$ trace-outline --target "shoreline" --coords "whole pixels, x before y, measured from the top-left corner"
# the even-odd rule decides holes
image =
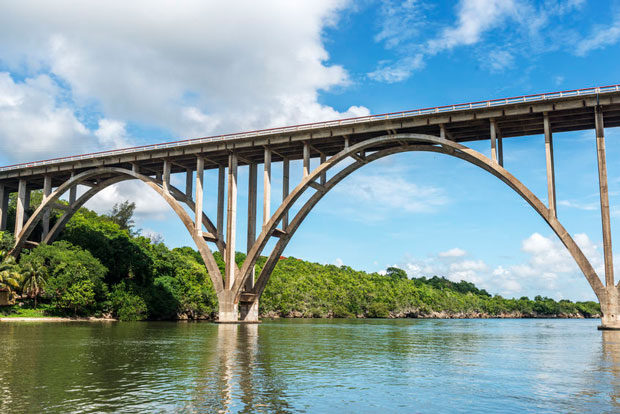
[[[361,317],[342,318],[326,317],[313,317],[283,316],[263,315],[259,320],[289,320],[302,319],[307,320],[338,319],[347,319],[356,320],[365,319],[374,320],[383,319],[387,320],[406,319],[445,320],[456,319],[556,319],[600,319],[600,316],[592,316],[588,317],[572,315],[540,315],[532,316],[498,315],[494,316],[486,315],[480,316],[466,315],[459,315],[439,316],[435,315],[392,317],[381,318]],[[0,323],[9,322],[120,322],[115,318],[79,317],[0,317]],[[181,319],[159,320],[143,320],[138,322],[217,322],[218,319],[206,318],[200,319]]]
[[[5,322],[115,322],[119,320],[112,318],[107,318],[85,317],[0,317],[0,323]]]

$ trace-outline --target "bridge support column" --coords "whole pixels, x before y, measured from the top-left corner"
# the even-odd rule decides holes
[[[224,234],[224,202],[225,180],[225,167],[221,165],[218,170],[218,188],[217,211],[217,221],[216,225],[217,229],[217,235],[218,239],[223,240]]]
[[[553,146],[552,132],[549,120],[548,114],[544,112],[544,127],[545,143],[546,163],[548,194],[548,203],[549,209],[552,215],[557,218],[556,198],[555,181]]]
[[[283,177],[282,181],[283,185],[282,194],[282,201],[284,201],[289,194],[290,188],[289,182],[290,170],[290,163],[288,158],[283,158]],[[282,228],[285,232],[289,222],[288,211],[286,211],[282,218]]]
[[[606,293],[605,297],[600,299],[601,310],[602,312],[601,324],[599,327],[600,330],[620,330],[620,288],[615,286],[610,286],[605,289]]]
[[[7,216],[8,210],[9,194],[9,190],[3,185],[5,184],[0,184],[0,231],[5,231],[7,227]]]
[[[221,291],[218,295],[218,323],[239,323],[239,313],[238,304],[234,300],[234,291],[227,289]]]
[[[27,203],[29,197],[27,197],[27,183],[25,179],[20,179],[18,185],[18,189],[16,210],[15,227],[15,237],[17,238],[23,227],[24,222],[25,218],[25,210],[28,208]]]
[[[614,274],[611,237],[609,205],[607,175],[605,142],[602,111],[597,107],[595,111],[595,123],[597,152],[599,179],[599,184],[601,211],[603,239],[604,258],[605,266],[605,284],[607,288],[614,286]]]
[[[492,161],[497,162],[498,162],[497,143],[497,131],[496,122],[493,118],[490,121],[490,131],[491,151],[491,155]]]
[[[271,208],[270,204],[271,198],[271,150],[265,147],[264,156],[264,168],[263,191],[263,226],[268,222],[271,217]]]
[[[620,330],[620,286],[614,286],[614,275],[610,221],[608,190],[606,161],[606,157],[603,114],[599,107],[595,107],[595,124],[599,180],[599,184],[603,240],[603,246],[605,269],[605,296],[600,298],[600,302],[602,314],[600,329],[609,330]]]
[[[239,302],[239,321],[246,323],[259,323],[259,304],[258,300],[251,302]]]
[[[46,208],[43,214],[42,221],[42,227],[41,242],[46,239],[47,235],[49,234],[50,216],[51,211],[50,208]],[[52,184],[51,180],[51,176],[47,175],[44,178],[43,197],[44,201],[51,194]]]

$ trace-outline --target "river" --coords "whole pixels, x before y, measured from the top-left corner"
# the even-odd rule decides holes
[[[209,412],[403,413],[412,412],[620,412],[620,332],[601,332],[596,330],[597,320],[410,320],[285,320],[265,321],[259,325],[218,325],[206,322],[196,323],[151,322],[132,323],[94,322],[46,323],[0,322],[0,412]]]

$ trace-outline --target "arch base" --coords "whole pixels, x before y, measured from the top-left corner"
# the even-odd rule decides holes
[[[239,302],[235,302],[235,293],[231,290],[223,290],[218,295],[218,323],[259,323],[258,298],[254,298],[249,300],[240,300]]]
[[[602,311],[601,324],[598,329],[601,330],[620,330],[620,290],[616,287],[610,287],[606,289],[607,293],[604,297],[600,299],[601,311]]]

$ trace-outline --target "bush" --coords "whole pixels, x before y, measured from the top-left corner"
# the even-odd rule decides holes
[[[113,312],[120,321],[136,321],[146,319],[148,311],[146,303],[142,297],[128,289],[125,283],[123,282],[114,287],[110,296],[110,301]]]
[[[35,267],[43,266],[47,268],[48,277],[45,286],[44,296],[48,297],[59,310],[71,311],[75,314],[82,314],[97,310],[107,299],[107,287],[103,281],[107,269],[88,252],[65,241],[61,241],[50,245],[40,245],[28,253],[23,255],[20,265],[24,266],[30,264]]]

